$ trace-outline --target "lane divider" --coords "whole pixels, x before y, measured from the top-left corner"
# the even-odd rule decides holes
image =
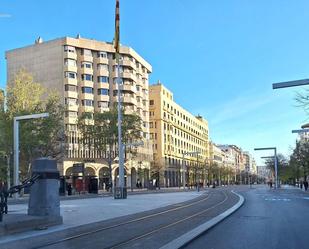
[[[215,217],[208,221],[202,224],[188,232],[177,238],[173,240],[167,244],[161,247],[160,249],[176,249],[181,248],[188,244],[188,243],[192,241],[220,222],[233,213],[243,205],[244,201],[244,197],[241,195],[233,191],[230,191],[239,197],[239,201],[232,207],[228,209],[224,212]]]

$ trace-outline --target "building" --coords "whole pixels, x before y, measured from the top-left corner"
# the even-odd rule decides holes
[[[242,174],[245,170],[245,162],[243,152],[241,148],[235,145],[218,145],[218,147],[222,149],[225,152],[226,156],[226,164],[230,167],[234,169],[235,176],[233,177],[235,178],[234,181],[238,183],[243,183],[243,179]]]
[[[199,181],[205,181],[205,165],[209,158],[209,145],[208,122],[200,116],[195,116],[183,108],[174,101],[173,93],[159,82],[149,87],[149,95],[150,137],[153,142],[154,163],[152,172],[156,179],[166,186],[179,186],[184,183],[194,184]]]
[[[211,142],[209,142],[209,159],[210,163],[218,165],[220,167],[224,167],[229,165],[226,161],[226,155],[224,151],[219,147],[215,144]]]
[[[32,74],[35,80],[47,88],[58,92],[66,109],[64,120],[68,144],[63,163],[59,165],[62,175],[72,176],[72,166],[76,163],[85,163],[85,174],[91,176],[99,178],[99,184],[101,188],[109,181],[110,176],[105,153],[92,149],[84,148],[79,141],[80,135],[76,123],[79,116],[85,112],[106,112],[117,102],[117,93],[118,87],[116,83],[117,74],[114,47],[111,43],[81,38],[78,34],[77,38],[65,37],[45,42],[40,38],[36,40],[34,44],[6,52],[7,68],[7,79],[9,83],[17,72],[23,68]],[[141,172],[141,179],[144,185],[148,184],[148,179],[152,150],[149,143],[149,109],[148,77],[152,70],[152,66],[130,47],[120,46],[120,76],[123,87],[122,92],[122,103],[127,114],[137,113],[143,121],[142,130],[144,145],[138,149],[137,157],[126,161],[125,170],[127,186],[135,186],[137,178],[137,171]],[[112,178],[116,180],[118,162],[114,161],[112,169]],[[115,150],[113,159],[116,159],[117,153]]]
[[[5,105],[5,95],[4,90],[0,89],[0,111],[4,111]]]

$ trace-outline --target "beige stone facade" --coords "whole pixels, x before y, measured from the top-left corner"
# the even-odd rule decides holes
[[[150,137],[153,142],[154,163],[152,172],[160,175],[160,184],[164,184],[164,186],[182,186],[185,176],[185,183],[192,184],[196,182],[205,180],[205,168],[206,162],[209,158],[209,139],[208,122],[200,116],[195,116],[183,108],[174,101],[173,93],[160,83],[158,83],[150,86],[149,108],[150,122]],[[198,157],[196,154],[192,155],[184,153],[199,152]]]
[[[66,157],[61,167],[62,174],[67,175],[72,173],[72,163],[85,162],[86,174],[95,176],[99,178],[101,188],[107,180],[107,168],[106,155],[101,151],[84,148],[79,141],[79,134],[76,123],[77,119],[81,113],[88,112],[93,113],[94,111],[103,112],[109,110],[112,105],[117,102],[117,87],[116,80],[117,74],[114,48],[113,44],[90,39],[65,37],[45,42],[40,38],[32,45],[12,50],[6,52],[8,83],[12,80],[15,74],[22,68],[33,74],[35,80],[51,90],[56,90],[60,95],[66,110],[64,120],[68,140]],[[120,46],[120,76],[122,83],[122,103],[127,114],[137,113],[143,120],[142,131],[144,146],[138,148],[137,157],[127,160],[125,167],[127,175],[127,186],[135,186],[138,169],[143,176],[148,174],[152,157],[152,149],[149,139],[149,92],[148,77],[152,70],[152,66],[130,47]],[[113,179],[118,165],[116,160],[113,164]],[[144,186],[148,183],[148,177],[142,177]]]

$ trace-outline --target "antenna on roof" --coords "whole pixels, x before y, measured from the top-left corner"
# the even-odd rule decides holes
[[[43,39],[39,36],[35,41],[35,44],[43,43]]]

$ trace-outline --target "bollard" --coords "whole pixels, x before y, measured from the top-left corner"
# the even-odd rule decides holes
[[[60,209],[59,186],[59,172],[57,169],[57,165],[56,160],[53,160],[45,158],[41,158],[34,161],[32,167],[32,175],[39,175],[39,177],[34,184],[30,187],[30,197],[28,207],[28,215],[39,216],[45,216],[52,223],[62,224],[62,218],[60,215]]]

